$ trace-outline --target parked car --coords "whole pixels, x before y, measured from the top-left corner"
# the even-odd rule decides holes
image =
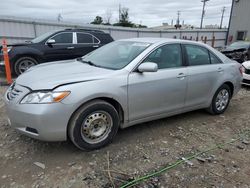
[[[228,46],[224,49],[221,52],[231,59],[238,61],[240,63],[242,63],[248,60],[250,60],[250,42],[242,41],[238,41],[240,42],[235,42]]]
[[[108,43],[113,41],[112,37],[108,34],[98,30],[71,29],[67,29],[59,31],[52,31],[44,34],[34,39],[29,42],[9,45],[8,48],[8,52],[11,64],[11,69],[13,74],[20,75],[25,71],[32,66],[42,63],[46,62],[72,59],[80,57]],[[1,52],[0,57],[0,63],[1,69],[4,69],[3,55]],[[0,47],[0,53],[2,48]]]
[[[250,86],[250,61],[247,61],[242,64],[244,69],[243,74],[243,79],[242,84],[245,85]]]
[[[159,38],[135,38],[116,41],[106,45],[79,59],[43,64],[31,68],[17,78],[15,83],[10,86],[5,95],[5,100],[9,119],[12,126],[22,133],[34,138],[47,141],[62,141],[69,138],[78,148],[90,150],[100,148],[111,142],[119,128],[125,128],[133,125],[198,109],[206,109],[212,114],[221,114],[226,110],[232,97],[240,90],[242,78],[242,68],[240,64],[228,58],[216,50],[204,44],[191,41]]]

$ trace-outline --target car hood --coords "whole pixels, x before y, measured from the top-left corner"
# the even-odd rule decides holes
[[[33,90],[52,89],[60,85],[62,85],[80,82],[97,80],[102,79],[115,72],[114,70],[105,69],[96,67],[80,62],[76,60],[70,60],[66,61],[61,61],[41,64],[31,68],[21,75],[16,79],[16,84],[18,84],[29,88]]]
[[[245,68],[250,69],[250,61],[247,61],[241,64],[245,67]]]
[[[244,51],[247,49],[245,48],[241,48],[231,47],[229,46],[227,47],[220,52],[224,53],[231,52]]]

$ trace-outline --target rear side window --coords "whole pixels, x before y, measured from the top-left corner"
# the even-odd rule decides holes
[[[57,35],[51,38],[52,39],[54,39],[57,45],[58,44],[67,44],[72,43],[73,39],[72,38],[72,33],[60,33],[62,34],[57,34]]]
[[[220,64],[221,62],[215,55],[210,52],[210,56],[211,64]]]
[[[186,52],[187,54],[187,58],[190,66],[205,65],[210,64],[210,59],[208,50],[202,47],[197,46],[193,45],[185,45]]]
[[[84,44],[88,43],[87,44],[91,43],[92,45],[94,38],[93,40],[93,36],[89,34],[81,33],[77,33],[77,43],[86,43]]]

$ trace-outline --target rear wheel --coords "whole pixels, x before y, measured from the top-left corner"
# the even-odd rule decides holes
[[[213,98],[212,102],[210,106],[207,110],[212,114],[220,114],[224,113],[228,106],[230,102],[231,96],[231,91],[228,85],[224,84],[218,89],[213,97]]]
[[[76,112],[73,116],[70,122],[68,132],[69,136],[71,140],[74,144],[76,146],[82,150],[92,150],[97,149],[106,145],[110,143],[117,132],[120,124],[119,116],[115,108],[110,104],[104,101],[100,100],[96,100],[89,103],[83,106],[78,110]]]
[[[14,72],[17,76],[21,74],[27,70],[31,67],[36,65],[37,64],[39,63],[33,58],[31,57],[26,56],[28,57],[22,57],[17,60],[14,65]]]

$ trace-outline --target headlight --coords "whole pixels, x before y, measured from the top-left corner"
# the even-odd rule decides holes
[[[34,92],[27,95],[22,99],[20,103],[23,104],[37,104],[54,103],[59,102],[61,101],[71,93],[68,91],[56,92],[58,91],[40,91],[38,92]]]
[[[12,47],[7,47],[7,52],[9,53],[11,51]]]
[[[10,46],[8,47],[7,48],[7,52],[9,53],[11,51],[12,47]],[[0,52],[3,53],[3,47]]]

